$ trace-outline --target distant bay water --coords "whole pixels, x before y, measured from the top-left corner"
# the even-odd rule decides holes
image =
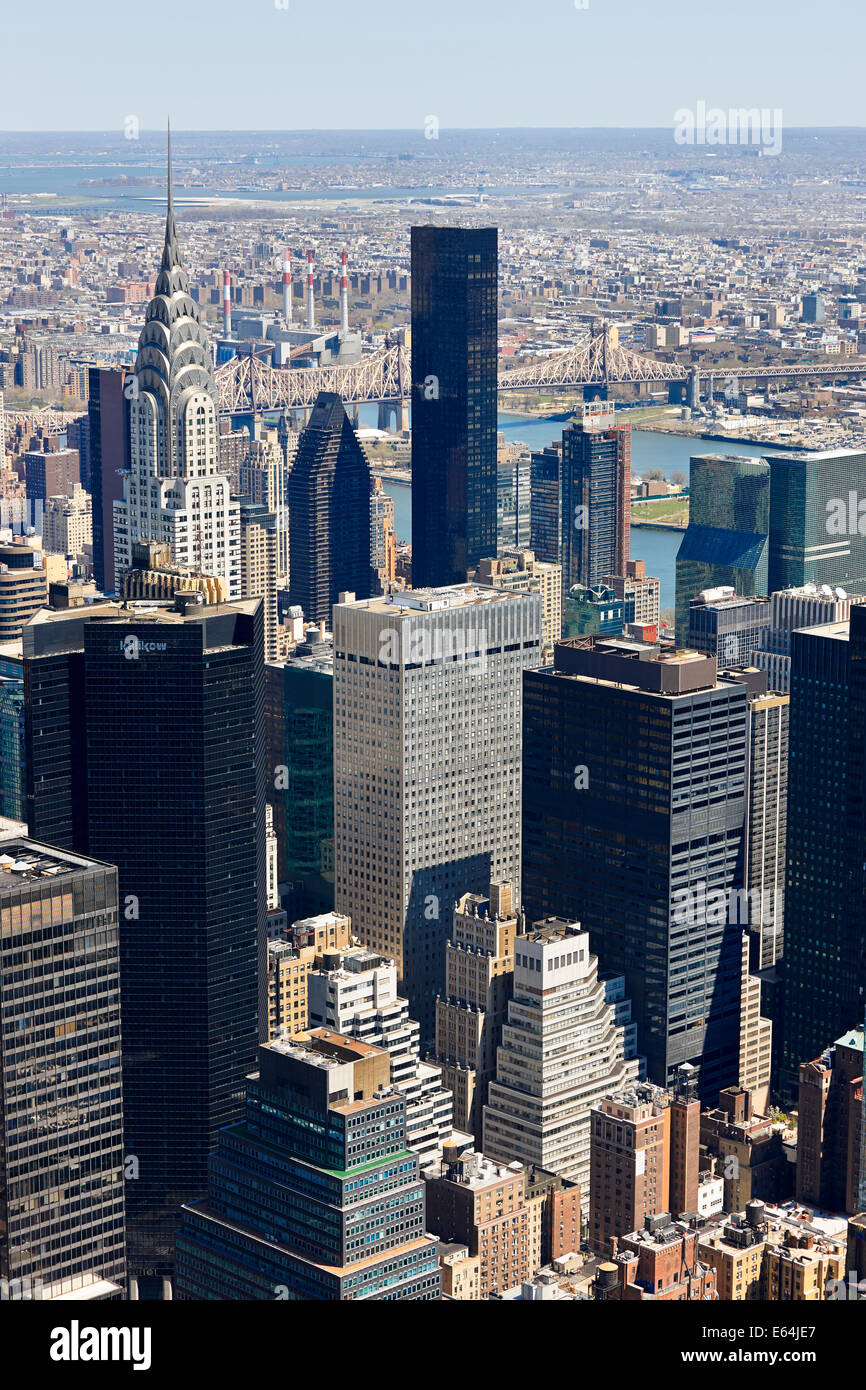
[[[661,468],[668,478],[677,469],[688,477],[690,457],[702,453],[723,453],[760,457],[770,451],[754,444],[698,439],[633,429],[631,439],[632,473],[641,474],[654,467]],[[662,608],[673,608],[675,601],[675,559],[682,535],[681,531],[637,527],[631,529],[630,546],[631,559],[645,559],[648,574],[660,578],[660,599]],[[509,442],[521,441],[534,450],[548,445],[561,436],[565,421],[522,417],[503,413],[499,417],[499,429]],[[411,484],[385,478],[383,488],[394,499],[397,536],[402,541],[411,541]],[[361,407],[361,422],[365,427],[376,426],[377,407]]]

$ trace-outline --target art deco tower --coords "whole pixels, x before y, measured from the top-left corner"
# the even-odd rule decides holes
[[[130,403],[130,463],[124,479],[124,498],[114,504],[115,558],[114,584],[120,592],[123,574],[130,566],[135,541],[156,541],[169,545],[175,562],[224,580],[229,598],[241,597],[239,505],[231,500],[229,478],[220,472],[217,424],[217,394],[208,344],[181,260],[174,214],[169,134],[168,169],[168,203],[163,254],[154,296],[149,305],[140,337],[133,376],[125,390]]]

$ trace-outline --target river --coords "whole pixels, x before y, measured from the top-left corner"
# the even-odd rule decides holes
[[[769,451],[761,446],[733,441],[704,440],[633,429],[631,439],[631,464],[633,473],[642,474],[650,468],[660,467],[668,477],[677,469],[688,476],[690,456],[701,453],[721,453],[763,457]],[[647,573],[660,578],[660,603],[662,609],[673,608],[675,601],[675,559],[682,533],[670,530],[636,527],[631,530],[630,558],[646,560]],[[560,437],[565,421],[529,418],[500,413],[499,428],[509,442],[518,441],[538,450]],[[411,541],[411,484],[383,479],[384,490],[394,498],[396,534],[401,541]],[[367,427],[375,426],[378,407],[361,407],[361,424]]]

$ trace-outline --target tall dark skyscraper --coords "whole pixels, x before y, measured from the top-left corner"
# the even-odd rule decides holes
[[[597,638],[591,647],[584,638],[555,645],[555,667],[524,673],[523,900],[528,918],[563,914],[581,922],[604,971],[624,974],[649,1078],[666,1086],[684,1061],[699,1068],[701,1091],[706,1098],[737,1082],[743,930],[726,898],[730,891],[742,888],[746,778],[747,686],[719,683],[713,657],[661,657],[658,648]]]
[[[856,921],[849,924],[845,888],[846,846],[852,828],[847,824],[849,697],[849,624],[843,621],[792,632],[787,837],[787,872],[783,966],[784,1002],[782,1061],[785,1084],[796,1088],[800,1063],[815,1059],[834,1038],[858,1021],[862,1008],[850,978],[852,963],[847,941],[857,933]]]
[[[820,1056],[826,1047],[863,1018],[866,983],[866,691],[866,609],[852,605],[850,623],[834,622],[791,633],[790,758],[788,802],[787,885],[785,903],[783,1081],[796,1087],[799,1065]]]
[[[331,623],[331,607],[343,592],[353,592],[358,600],[370,597],[374,589],[371,556],[371,477],[369,463],[337,394],[321,392],[300,440],[289,478],[290,576],[290,602],[301,606],[307,621]]]
[[[575,584],[597,589],[605,575],[623,575],[629,556],[630,426],[617,422],[613,404],[601,402],[584,407],[583,417],[563,431],[561,507],[561,551],[564,596]]]
[[[561,473],[562,457],[561,446],[552,445],[531,453],[530,540],[530,547],[538,560],[550,563],[559,563],[561,550]]]
[[[125,389],[131,373],[124,369],[90,367],[88,371],[89,393],[89,489],[92,495],[92,516],[94,577],[99,588],[106,592],[113,592],[115,575],[114,544],[114,502],[123,498],[122,471],[129,468],[129,445],[128,406]]]
[[[0,840],[0,1237],[0,1299],[97,1300],[122,1296],[125,1283],[124,1206],[124,1144],[122,1107],[117,875],[114,867],[25,839]]]
[[[468,570],[497,553],[497,407],[498,340],[497,335],[498,229],[416,226],[411,228],[412,374],[412,580],[414,588],[440,587],[465,582]]]
[[[266,695],[269,760],[269,799],[273,807],[278,846],[279,881],[287,886],[283,901],[290,922],[334,909],[333,647],[330,643],[303,644],[288,660],[266,664]]]
[[[260,1015],[264,1024],[265,854],[265,777],[263,619],[261,600],[245,600],[210,608],[178,600],[177,607],[137,613],[109,603],[65,619],[60,615],[32,628],[25,657],[29,743],[38,753],[30,773],[29,811],[33,824],[54,826],[76,848],[118,866],[126,1149],[137,1160],[137,1177],[126,1185],[130,1272],[170,1276],[179,1204],[205,1192],[207,1159],[220,1129],[241,1114],[245,1077],[255,1063]]]

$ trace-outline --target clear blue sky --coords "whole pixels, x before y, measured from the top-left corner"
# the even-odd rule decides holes
[[[866,101],[860,69],[866,45],[866,0],[590,0],[583,11],[569,0],[290,0],[285,10],[272,0],[32,0],[3,0],[4,61],[0,95],[0,130],[107,130],[121,127],[125,116],[135,114],[143,128],[163,128],[167,111],[177,129],[419,128],[432,113],[443,127],[538,126],[671,126],[675,110],[703,99],[710,105],[782,108],[786,126],[866,125]]]

